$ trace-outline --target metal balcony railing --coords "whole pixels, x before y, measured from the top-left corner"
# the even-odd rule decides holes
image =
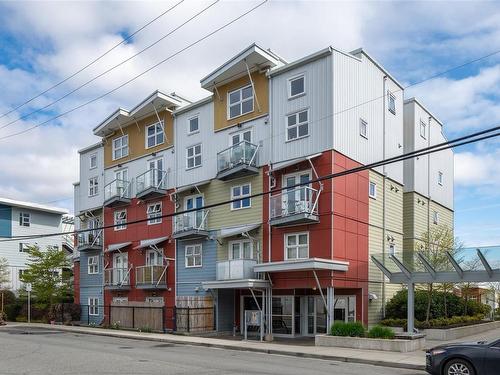
[[[128,268],[109,268],[104,270],[104,285],[107,286],[116,286],[114,287],[129,286],[130,284],[130,274],[132,267]]]
[[[222,261],[217,262],[216,271],[216,279],[219,281],[227,280],[248,279],[255,279],[256,277],[253,269],[257,262],[256,260],[252,259],[236,259],[232,260]]]
[[[78,247],[85,247],[102,246],[102,230],[96,231],[97,230],[93,230],[91,231],[78,234]]]
[[[280,193],[270,197],[270,219],[281,218],[298,214],[309,214],[318,215],[318,202],[319,194],[317,190],[307,186],[302,186],[288,190],[284,190]]]
[[[202,210],[190,212],[178,215],[174,217],[174,233],[192,230],[206,230],[207,217],[210,210]]]
[[[142,192],[151,188],[158,189],[166,189],[167,181],[167,172],[162,170],[156,169],[151,169],[136,177],[136,193],[139,194]]]
[[[137,286],[155,286],[153,287],[161,286],[165,286],[167,282],[166,273],[167,267],[159,265],[149,265],[145,266],[141,266],[135,267],[136,277],[135,281]]]
[[[104,189],[104,200],[106,201],[110,199],[115,197],[122,198],[131,198],[130,184],[131,185],[130,181],[121,180],[119,179],[115,179],[106,185]]]
[[[242,164],[253,166],[257,166],[257,158],[258,150],[259,146],[244,140],[222,151],[217,154],[218,172],[224,171]]]

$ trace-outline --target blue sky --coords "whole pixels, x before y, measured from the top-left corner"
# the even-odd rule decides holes
[[[78,163],[76,150],[97,140],[90,130],[118,106],[129,108],[155,89],[179,92],[196,99],[208,94],[198,87],[200,78],[253,41],[272,49],[290,61],[330,45],[349,51],[363,46],[404,85],[424,79],[442,71],[500,49],[500,4],[493,2],[310,2],[271,1],[249,17],[168,62],[161,67],[103,100],[23,135],[0,142],[0,196],[44,202],[57,200],[56,204],[72,209],[72,183],[77,180]],[[126,35],[171,6],[174,2],[2,2],[0,9],[0,113],[4,113],[30,97],[67,76],[118,42]],[[445,125],[445,134],[451,138],[500,123],[500,54],[407,90],[405,97],[417,96]],[[500,244],[500,162],[500,138],[456,150],[455,191],[456,233],[467,246]],[[45,111],[0,130],[0,137],[18,132],[101,94],[140,72],[255,4],[241,1],[221,1],[207,12],[150,50]],[[186,1],[98,63],[68,82],[0,120],[1,126],[54,100],[105,69],[130,56],[206,6],[204,1]]]

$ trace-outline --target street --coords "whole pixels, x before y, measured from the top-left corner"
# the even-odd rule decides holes
[[[418,371],[357,364],[237,351],[192,346],[161,343],[52,331],[39,328],[13,328],[0,328],[0,375],[15,374],[121,374],[248,374],[284,374],[288,375],[301,374],[338,374],[347,375],[352,374],[389,375],[393,374],[416,375],[425,373]]]

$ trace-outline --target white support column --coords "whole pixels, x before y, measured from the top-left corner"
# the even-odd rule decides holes
[[[408,334],[412,335],[414,331],[414,283],[409,281],[408,285],[408,289],[407,308],[407,330]]]
[[[334,287],[328,287],[327,290],[327,307],[328,305],[327,312],[327,333],[329,333],[331,325],[333,324],[334,320]]]

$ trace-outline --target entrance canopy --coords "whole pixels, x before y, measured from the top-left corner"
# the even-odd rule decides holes
[[[254,270],[256,272],[270,272],[268,273],[277,272],[304,271],[328,270],[339,271],[348,271],[349,262],[334,260],[319,258],[307,258],[309,259],[304,259],[281,261],[276,262],[262,263],[255,265]]]
[[[202,282],[202,285],[205,290],[212,289],[254,289],[252,288],[261,289],[270,288],[271,286],[270,282],[265,280],[257,279],[242,279],[238,280],[232,280],[214,281],[210,281]]]

